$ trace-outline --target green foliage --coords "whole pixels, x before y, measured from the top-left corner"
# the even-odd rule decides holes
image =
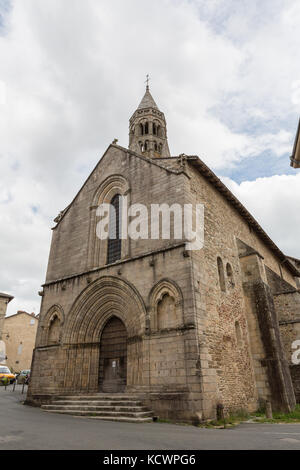
[[[260,399],[259,402],[259,407],[256,413],[254,414],[260,416],[264,416],[266,412],[266,400],[262,399]]]
[[[243,421],[249,420],[251,417],[247,410],[243,409],[238,409],[229,413],[225,416],[225,420],[213,420],[206,424],[203,425],[206,427],[230,427],[238,424]]]
[[[294,410],[289,413],[275,412],[273,412],[273,419],[267,419],[264,414],[263,414],[259,412],[255,413],[256,419],[255,417],[254,421],[257,422],[280,423],[281,422],[285,423],[300,422],[300,404],[297,404]]]

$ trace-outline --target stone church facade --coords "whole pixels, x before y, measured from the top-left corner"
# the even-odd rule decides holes
[[[53,396],[65,395],[125,392],[138,395],[159,417],[187,421],[214,419],[219,403],[228,411],[239,409],[254,410],[267,400],[271,401],[274,409],[291,410],[295,404],[295,391],[298,385],[298,369],[291,364],[291,341],[297,338],[300,319],[299,266],[295,260],[284,255],[245,208],[207,166],[196,156],[170,157],[165,118],[153,99],[147,86],[145,96],[130,120],[128,149],[112,143],[72,202],[55,220],[46,280],[43,286],[40,317],[32,365],[32,373],[27,402],[35,404],[47,403]],[[131,239],[100,240],[97,236],[97,209],[101,203],[112,203],[117,210],[120,196],[127,196],[128,204],[141,204],[150,208],[150,204],[204,204],[204,247],[198,250],[188,250],[185,239]],[[291,375],[292,366],[297,370]]]

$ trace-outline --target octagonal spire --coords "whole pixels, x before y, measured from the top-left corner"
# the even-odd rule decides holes
[[[149,79],[147,75],[147,83],[145,93],[138,107],[130,119],[129,130],[129,149],[142,154],[150,158],[161,158],[170,157],[169,146],[168,148],[166,121],[163,113],[159,109],[150,92],[149,87]]]
[[[158,109],[158,107],[155,102],[149,90],[149,85],[147,85],[145,94],[144,95],[137,109],[143,109],[151,107],[152,108]]]

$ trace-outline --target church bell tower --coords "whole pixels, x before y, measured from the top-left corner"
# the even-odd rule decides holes
[[[129,149],[141,154],[151,159],[171,157],[168,145],[166,123],[164,113],[159,110],[149,90],[149,80],[147,76],[147,84],[145,93],[143,98],[137,109],[129,120]]]

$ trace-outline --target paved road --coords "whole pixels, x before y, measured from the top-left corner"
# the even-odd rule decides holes
[[[24,395],[21,395],[21,386],[14,392],[0,388],[0,449],[23,450],[31,449],[42,450],[60,450],[64,449],[75,450],[134,450],[163,449],[170,450],[189,449],[193,450],[216,449],[300,449],[300,424],[243,424],[231,429],[206,429],[187,426],[158,423],[135,424],[127,423],[106,422],[99,420],[46,413],[40,409],[23,405]]]

